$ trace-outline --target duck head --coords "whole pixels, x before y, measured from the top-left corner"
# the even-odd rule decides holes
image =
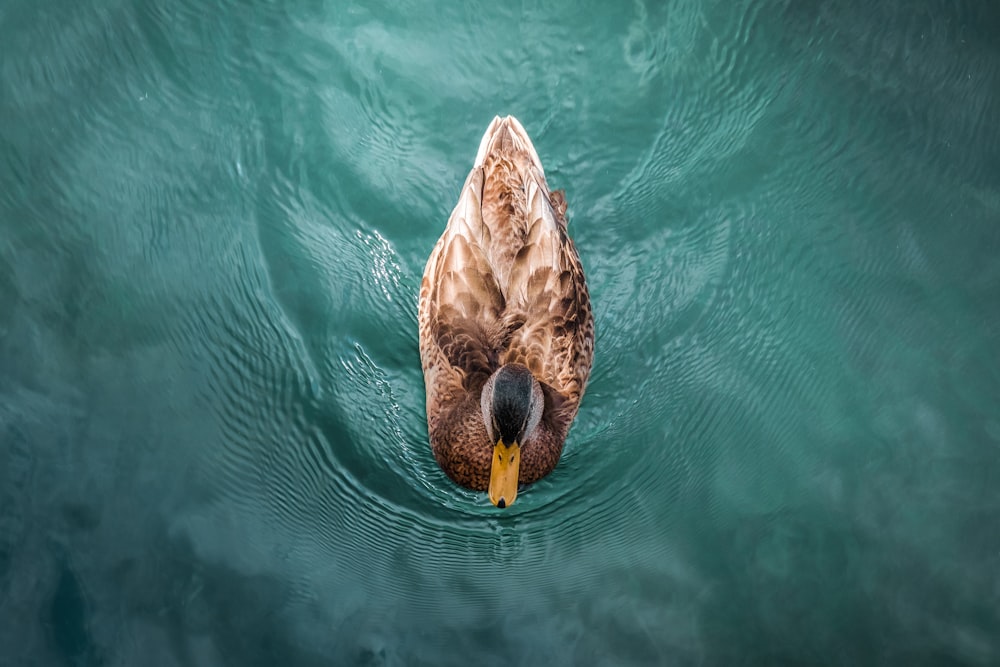
[[[512,505],[517,495],[521,448],[529,440],[540,422],[544,406],[544,399],[540,384],[527,367],[519,364],[506,364],[494,372],[483,387],[481,398],[482,416],[493,447],[493,453],[489,486],[489,498],[495,506],[502,508]]]

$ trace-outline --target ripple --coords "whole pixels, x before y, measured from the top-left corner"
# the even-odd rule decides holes
[[[481,496],[451,486],[430,458],[423,431],[404,424],[420,417],[419,393],[401,389],[420,376],[396,368],[411,361],[358,333],[313,350],[325,374],[338,380],[323,396],[342,405],[336,420],[348,423],[348,433],[328,435],[338,454],[335,462],[348,470],[348,503],[371,510],[354,514],[349,524],[334,506],[324,507],[325,526],[340,537],[324,547],[338,552],[351,543],[372,558],[368,565],[379,571],[390,561],[419,573],[426,568],[424,557],[431,555],[442,570],[457,569],[452,584],[462,591],[462,599],[509,609],[516,603],[491,590],[488,583],[491,565],[516,563],[525,573],[524,584],[551,582],[552,547],[576,543],[595,533],[601,547],[628,560],[627,554],[652,546],[644,533],[632,531],[609,541],[611,528],[622,514],[654,521],[662,499],[676,497],[692,473],[686,456],[676,451],[648,462],[636,454],[649,447],[646,438],[663,438],[653,427],[663,412],[644,408],[658,405],[665,369],[658,360],[645,369],[645,401],[635,402],[624,392],[614,398],[620,426],[598,426],[610,411],[596,406],[588,419],[587,403],[559,468],[550,478],[534,486],[516,506],[500,515]],[[653,252],[668,256],[662,268],[625,292],[626,322],[655,321],[663,312],[689,313],[671,316],[694,326],[701,317],[710,317],[731,257],[732,220],[723,214],[721,222],[706,226],[689,222],[659,237]],[[338,252],[326,255],[359,268],[346,271],[338,289],[351,284],[374,309],[374,320],[413,322],[409,310],[396,310],[417,278],[402,279],[407,272],[384,236],[362,231],[353,240],[342,236]],[[377,152],[358,152],[347,145],[349,154],[376,164],[406,155],[405,136],[387,123],[384,141],[370,144]],[[662,148],[656,145],[618,200],[644,202],[628,190],[664,182]],[[379,99],[385,89],[371,85],[357,98],[375,114],[362,123],[367,127],[394,121]],[[303,237],[296,254],[332,246],[322,232]],[[443,610],[409,591],[394,591],[432,614]],[[653,331],[654,347],[670,346],[683,329],[664,332]],[[665,303],[649,312],[626,298],[630,290],[646,294],[639,304]],[[635,444],[603,455],[602,442],[635,440]],[[600,343],[613,352],[620,348],[620,335],[612,333]],[[364,220],[367,208],[348,197],[349,212]],[[317,324],[293,315],[308,340]],[[600,380],[613,377],[597,369],[592,394],[600,397]],[[619,271],[630,262],[604,267],[599,260],[590,271]],[[583,588],[598,575],[581,573],[573,586]],[[622,286],[633,283],[635,274],[625,270],[619,275]],[[396,398],[397,390],[409,395],[408,410]],[[651,253],[648,247],[635,257],[636,267]],[[287,230],[293,237],[306,228],[296,224]],[[371,282],[356,283],[361,275],[371,275]],[[732,71],[732,56],[726,56],[726,69]],[[395,576],[381,585],[398,586]],[[695,269],[691,261],[703,263],[705,271]],[[503,519],[505,527],[483,517]],[[412,534],[426,536],[413,545]]]
[[[48,508],[114,474],[105,544],[82,540],[66,592],[97,591],[86,624],[96,646],[115,645],[100,620],[138,614],[126,634],[160,633],[198,655],[232,655],[248,664],[285,649],[307,661],[440,663],[452,655],[521,664],[774,662],[773,646],[792,662],[848,645],[836,629],[861,606],[872,613],[848,624],[861,635],[922,636],[985,663],[995,654],[974,592],[988,586],[997,505],[988,501],[1000,425],[991,417],[1000,381],[990,366],[996,277],[993,173],[996,58],[990,21],[965,4],[946,22],[926,8],[694,2],[636,2],[614,12],[572,12],[543,1],[425,8],[417,3],[350,5],[224,2],[117,3],[56,9],[17,2],[1,11],[0,76],[6,92],[0,136],[0,213],[3,217],[0,338],[8,381],[77,374],[82,397],[56,409],[47,387],[6,389],[0,414],[4,481],[0,585],[20,586],[19,540],[48,538]],[[520,116],[536,139],[553,186],[567,188],[574,234],[590,279],[598,332],[595,370],[559,466],[505,511],[451,483],[434,461],[427,439],[415,315],[422,266],[447,217],[485,122],[506,111]],[[37,402],[82,423],[68,460],[59,433],[47,468],[17,418]],[[831,581],[848,589],[857,588],[813,609],[807,601]],[[948,622],[917,609],[928,594],[956,612]],[[101,522],[70,504],[68,512],[91,530]],[[122,547],[130,531],[162,542]],[[171,560],[164,583],[148,573]],[[899,567],[895,553],[921,554]]]

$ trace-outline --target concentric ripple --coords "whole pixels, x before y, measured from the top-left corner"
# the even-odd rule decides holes
[[[997,16],[971,3],[913,8],[907,3],[670,2],[520,3],[31,2],[14,0],[0,9],[0,644],[18,662],[138,664],[156,654],[164,664],[995,664],[1000,658],[995,582],[998,462],[1000,379],[996,364],[1000,229]],[[597,319],[596,363],[558,468],[503,511],[449,481],[429,452],[417,341],[416,301],[425,260],[447,221],[489,118],[510,112],[522,120],[537,146],[552,187],[564,188]]]

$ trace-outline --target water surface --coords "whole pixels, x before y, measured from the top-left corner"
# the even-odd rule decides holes
[[[395,3],[8,0],[0,11],[0,661],[15,665],[394,665],[629,664],[990,665],[1000,661],[1000,139],[1000,14],[977,3],[702,1],[647,2]],[[552,185],[567,190],[571,230],[587,271],[598,329],[595,370],[559,467],[504,512],[448,481],[428,449],[417,341],[416,299],[425,260],[443,227],[490,119],[514,113],[531,134]]]

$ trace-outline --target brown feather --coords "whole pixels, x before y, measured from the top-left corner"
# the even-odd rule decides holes
[[[521,480],[527,484],[549,473],[558,461],[564,440],[586,387],[593,356],[594,325],[586,283],[577,251],[566,231],[566,201],[562,191],[550,192],[539,160],[529,139],[515,118],[495,119],[483,141],[480,153],[445,230],[428,259],[421,287],[419,307],[420,349],[427,394],[427,416],[432,449],[440,465],[456,482],[474,489],[487,489],[492,449],[480,411],[480,392],[494,370],[507,363],[519,363],[528,367],[542,386],[546,404],[539,429],[530,442],[522,443]]]

